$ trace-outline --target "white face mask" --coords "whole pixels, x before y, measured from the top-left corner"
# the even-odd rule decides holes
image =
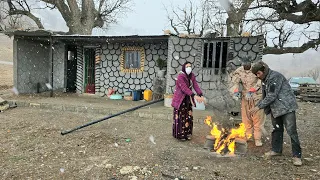
[[[191,67],[187,67],[186,70],[185,70],[188,75],[191,73],[192,69]]]

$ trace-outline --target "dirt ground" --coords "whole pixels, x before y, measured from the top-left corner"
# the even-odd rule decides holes
[[[294,167],[291,161],[291,147],[287,134],[285,140],[283,156],[268,160],[262,157],[263,153],[269,150],[270,142],[266,137],[264,147],[254,147],[253,143],[249,142],[247,155],[239,157],[216,157],[203,148],[205,137],[209,132],[209,128],[202,123],[196,122],[194,126],[194,134],[192,140],[184,142],[176,141],[171,135],[171,121],[165,120],[157,120],[137,118],[133,119],[118,117],[99,123],[64,136],[60,135],[61,131],[73,128],[95,119],[102,117],[101,115],[81,113],[62,112],[50,110],[43,110],[27,108],[16,108],[0,113],[0,179],[7,179],[145,179],[291,179],[320,179],[320,155],[319,126],[320,128],[319,114],[320,104],[299,102],[300,108],[298,112],[298,130],[303,150],[303,167]],[[269,118],[266,124],[269,133],[271,130]],[[150,140],[150,136],[154,136],[154,143]]]
[[[11,88],[13,85],[13,67],[12,65],[8,65],[2,64],[0,62],[0,90]]]
[[[9,37],[3,34],[0,34],[0,61],[11,61],[12,63],[13,55],[13,38],[9,38]]]

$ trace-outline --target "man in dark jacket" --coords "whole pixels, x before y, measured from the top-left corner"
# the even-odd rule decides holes
[[[293,157],[293,161],[294,165],[298,166],[302,165],[301,156],[301,149],[297,131],[296,122],[296,116],[295,112],[298,107],[295,96],[288,82],[284,76],[280,73],[272,70],[264,62],[260,61],[253,65],[252,71],[258,78],[262,80],[262,84],[263,98],[254,108],[250,110],[250,113],[253,114],[262,108],[268,116],[270,113],[273,127],[272,138],[272,147],[271,151],[265,154],[268,157],[281,155],[283,146],[283,135],[284,127],[286,128],[287,132],[291,139]]]

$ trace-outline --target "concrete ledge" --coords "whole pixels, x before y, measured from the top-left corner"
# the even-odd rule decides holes
[[[103,115],[107,116],[109,115],[116,114],[125,110],[127,110],[122,108],[109,107],[95,106],[87,106],[71,104],[60,104],[44,102],[32,102],[20,100],[9,100],[8,102],[11,104],[15,104],[19,107],[28,107],[42,109],[46,109],[64,111],[71,112],[86,113]],[[167,108],[160,106],[159,107],[143,108],[137,110],[122,114],[121,116],[134,118],[135,117],[152,119],[163,120],[172,120],[172,116],[173,108]],[[211,111],[205,111],[195,110],[194,117],[194,121],[201,121],[205,120],[207,115],[210,115]],[[131,108],[133,107],[128,107],[128,109]]]
[[[16,104],[18,108],[19,107],[28,107],[42,109],[46,109],[63,111],[72,112],[86,113],[97,114],[102,114],[106,116],[118,113],[123,111],[125,111],[120,109],[118,110],[106,108],[98,107],[79,106],[71,105],[60,104],[40,103],[27,102],[21,101],[9,100],[8,102],[11,104]],[[122,114],[122,116],[129,117],[136,117],[154,119],[164,119],[169,120],[172,118],[172,114],[170,114],[168,109],[168,112],[158,111],[158,113],[154,113],[154,112],[149,110],[147,111],[144,109],[139,109],[137,110]]]

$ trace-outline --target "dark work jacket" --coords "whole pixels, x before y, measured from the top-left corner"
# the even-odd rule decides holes
[[[258,104],[259,109],[264,109],[264,110],[267,115],[271,113],[274,118],[284,115],[291,112],[295,111],[298,107],[295,96],[287,79],[280,73],[276,71],[269,69],[269,71],[266,77],[262,82],[262,86],[263,98]]]

